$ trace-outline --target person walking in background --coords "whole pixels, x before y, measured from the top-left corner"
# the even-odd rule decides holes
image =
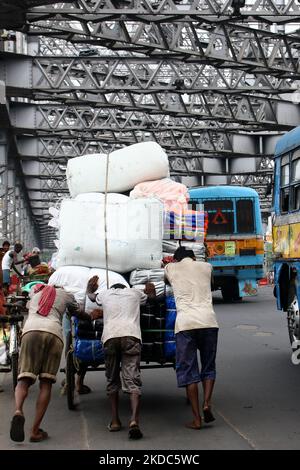
[[[2,247],[0,251],[0,257],[1,265],[0,276],[1,288],[3,284],[2,264],[2,260],[4,256],[9,250],[10,246],[10,242],[6,240],[2,243]]]
[[[20,442],[25,440],[24,429],[25,420],[23,410],[24,403],[28,395],[29,388],[39,376],[39,393],[36,404],[36,412],[30,438],[30,442],[40,442],[47,438],[48,434],[39,427],[50,402],[52,385],[55,383],[63,349],[62,318],[66,308],[70,309],[73,315],[83,319],[94,319],[87,314],[81,312],[72,294],[67,292],[63,288],[38,284],[34,288],[34,292],[29,303],[29,314],[23,328],[20,353],[18,382],[15,391],[15,412],[11,422],[10,436],[13,441]]]
[[[14,250],[7,250],[2,259],[3,288],[4,294],[6,296],[8,295],[8,291],[10,284],[10,272],[12,268],[19,277],[23,277],[16,267],[16,265],[26,263],[26,259],[18,260],[18,254],[22,251],[23,247],[21,243],[17,242],[14,246]]]
[[[121,430],[121,423],[118,406],[119,400],[119,391],[122,387],[123,392],[130,394],[131,408],[132,413],[129,424],[129,439],[139,439],[143,437],[139,424],[140,401],[142,381],[140,371],[141,349],[140,305],[147,303],[148,293],[152,300],[155,296],[155,286],[148,283],[144,293],[134,288],[128,288],[121,284],[116,284],[100,294],[94,294],[98,287],[98,276],[94,276],[88,283],[87,294],[91,300],[102,306],[104,325],[102,338],[105,354],[105,363],[107,383],[107,391],[111,404],[112,418],[108,427],[109,431],[115,432]]]
[[[0,276],[1,294],[1,297],[3,297],[3,302],[1,301],[3,303],[4,303],[3,288],[3,277],[2,266],[2,262],[4,255],[8,252],[10,245],[9,241],[5,240],[2,244],[2,247],[0,251],[0,259],[1,263]],[[4,310],[3,312],[1,306],[0,308],[0,315],[4,313]]]
[[[200,410],[198,392],[198,382],[202,381],[204,397],[203,406],[204,421],[208,423],[215,420],[211,410],[211,401],[216,375],[216,367],[215,362],[216,358],[218,331],[218,325],[212,303],[211,283],[212,277],[212,267],[209,263],[201,261],[197,262],[193,251],[180,246],[174,254],[175,263],[169,263],[165,268],[165,275],[167,280],[173,288],[177,312],[175,327],[176,347],[176,370],[178,387],[186,387],[187,396],[192,406],[193,421],[185,426],[192,429],[200,429],[202,424]],[[200,353],[202,369],[200,374],[197,355],[198,349]]]

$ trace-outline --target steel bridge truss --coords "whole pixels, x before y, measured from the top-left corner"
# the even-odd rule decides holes
[[[62,2],[25,0],[24,2],[0,0],[0,28],[24,32],[27,44],[26,54],[3,53],[0,59],[0,79],[5,85],[5,106],[9,115],[0,118],[10,140],[14,140],[17,178],[27,196],[23,210],[34,220],[44,246],[53,245],[54,231],[46,225],[49,219],[48,208],[67,195],[65,168],[69,158],[90,153],[106,153],[126,145],[147,140],[157,141],[168,152],[172,177],[190,184],[239,184],[253,186],[260,194],[263,211],[267,214],[270,208],[270,197],[267,190],[272,183],[274,146],[280,134],[300,124],[300,33],[300,4],[298,0],[247,0],[239,3],[225,0],[83,0]],[[17,193],[12,197],[8,196],[0,215],[7,214],[19,198]],[[14,171],[3,165],[3,181],[8,181],[8,171]],[[14,50],[13,40],[6,33],[4,40]],[[18,225],[14,214],[14,222],[8,222],[9,226]]]

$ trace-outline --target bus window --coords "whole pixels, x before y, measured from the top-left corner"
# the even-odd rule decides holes
[[[289,202],[290,198],[289,195],[290,193],[288,185],[289,185],[290,174],[289,167],[289,155],[286,155],[282,157],[281,162],[281,178],[280,182],[281,190],[281,203],[280,201],[281,208],[281,212],[288,212],[289,208]]]
[[[290,201],[291,207],[289,208],[293,211],[297,210],[298,212],[300,209],[300,184],[299,186],[300,178],[300,150],[298,149],[292,153],[291,172],[291,178],[290,197]]]
[[[244,199],[246,200],[238,200],[236,204],[237,218],[237,232],[240,233],[253,233],[254,231],[254,221],[253,208],[253,204],[252,200],[248,200]]]
[[[208,228],[207,235],[215,235],[232,234],[234,231],[234,220],[233,201],[229,200],[204,200],[204,210],[208,212]]]
[[[289,198],[290,192],[289,188],[285,188],[281,190],[281,212],[288,212],[289,208]]]
[[[293,182],[300,181],[300,150],[296,150],[298,151],[293,152],[292,159],[292,170],[291,181]]]
[[[300,186],[299,184],[293,186],[292,201],[292,205],[291,210],[300,210]]]
[[[289,156],[287,155],[283,157],[282,156],[281,167],[281,186],[285,186],[289,184]]]

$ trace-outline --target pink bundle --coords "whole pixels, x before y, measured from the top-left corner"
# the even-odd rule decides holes
[[[152,197],[160,199],[164,203],[164,207],[165,211],[170,211],[183,210],[188,208],[187,205],[189,199],[189,195],[187,187],[183,184],[175,182],[168,178],[165,178],[160,180],[150,181],[137,184],[134,188],[130,193],[130,197],[133,199],[144,198],[152,198]]]

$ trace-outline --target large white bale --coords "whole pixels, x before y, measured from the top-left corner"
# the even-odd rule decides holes
[[[81,202],[89,202],[104,203],[105,201],[105,194],[101,193],[83,193],[76,196],[74,200]],[[116,193],[110,193],[108,194],[107,195],[107,202],[110,203],[126,203],[129,201],[129,197],[125,195]]]
[[[144,268],[148,269],[160,267],[162,256],[162,241],[163,225],[162,220],[163,206],[161,202],[156,199],[145,199],[131,200],[127,198],[117,203],[107,202],[107,234],[105,234],[104,211],[105,204],[101,200],[88,202],[72,200],[62,201],[60,213],[60,245],[58,255],[58,266],[76,265],[80,266],[106,268],[105,241],[105,235],[108,241],[108,269],[120,273],[129,272],[136,268]]]
[[[85,299],[87,284],[89,277],[90,268],[79,266],[65,266],[58,269],[51,275],[49,279],[48,284],[57,286],[62,287],[67,291],[73,294],[77,302],[83,306],[85,303]]]
[[[93,268],[89,270],[89,279],[96,275],[98,276],[98,289],[96,290],[96,294],[100,294],[107,289],[106,274],[106,269],[99,269]],[[117,273],[108,270],[108,288],[115,284],[120,283],[126,286],[126,287],[130,287],[124,277]],[[88,296],[86,296],[85,308],[85,312],[89,314],[96,308],[98,308],[98,305],[90,300]]]
[[[106,278],[106,269],[89,268],[80,266],[65,266],[57,269],[50,277],[48,283],[51,285],[55,285],[60,287],[64,287],[65,290],[72,293],[78,303],[85,307],[85,312],[90,313],[93,309],[97,308],[97,304],[93,302],[86,296],[87,284],[92,277],[96,275],[98,276],[98,288],[96,293],[100,293],[107,289]],[[128,287],[130,286],[125,279],[119,274],[108,270],[108,277],[109,283],[108,287],[110,287],[114,284],[121,283]]]
[[[150,141],[136,144],[114,151],[109,155],[108,192],[122,192],[130,190],[137,184],[146,181],[157,180],[169,176],[169,167],[167,155],[159,144]],[[72,198],[81,193],[100,192],[105,192],[107,155],[105,154],[90,154],[68,160],[66,174],[68,187]]]

